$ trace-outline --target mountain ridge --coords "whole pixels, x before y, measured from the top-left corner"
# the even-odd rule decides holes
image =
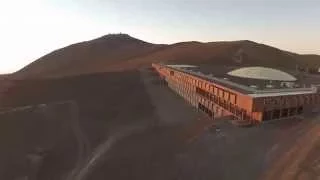
[[[228,41],[206,42],[190,41],[171,44],[154,44],[132,37],[127,34],[108,34],[92,40],[76,43],[56,50],[36,60],[12,75],[18,79],[46,77],[60,77],[99,72],[131,70],[150,65],[153,62],[180,63],[200,64],[221,65],[237,65],[241,66],[258,65],[270,67],[274,67],[287,68],[291,69],[297,66],[320,66],[320,55],[304,55],[282,50],[268,45],[259,43],[249,40]]]

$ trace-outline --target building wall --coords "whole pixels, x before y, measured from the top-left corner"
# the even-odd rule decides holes
[[[290,95],[283,96],[269,97],[255,98],[253,104],[253,111],[258,112],[266,113],[268,112],[273,115],[269,115],[269,116],[273,116],[274,112],[279,110],[280,112],[280,118],[286,117],[289,116],[299,115],[303,113],[307,113],[312,111],[315,107],[319,106],[320,102],[320,94],[318,93],[312,93],[312,94]],[[267,120],[276,119],[274,118],[268,118],[262,117],[262,120]],[[288,115],[285,115],[288,113],[285,111],[289,111]]]
[[[153,64],[153,66],[159,73],[168,83],[168,86],[175,91],[181,96],[183,97],[194,106],[198,108],[203,108],[207,111],[210,110],[209,114],[213,113],[215,117],[231,115],[239,119],[255,120],[251,118],[252,102],[252,98],[246,95],[244,95],[233,90],[211,82],[195,76],[182,72],[176,70],[168,67],[162,66],[158,64]]]
[[[320,93],[310,94],[306,94],[286,96],[252,98],[252,97],[234,90],[209,81],[197,76],[182,72],[172,68],[158,64],[151,64],[157,70],[161,77],[168,82],[168,86],[189,102],[194,106],[216,117],[227,115],[231,115],[238,119],[252,121],[259,121],[283,118],[300,114],[304,111],[314,109],[310,108],[320,104]]]

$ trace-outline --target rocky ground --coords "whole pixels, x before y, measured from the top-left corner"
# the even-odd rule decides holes
[[[316,116],[305,119],[292,119],[272,122],[255,127],[247,128],[240,128],[232,126],[228,120],[219,119],[212,121],[203,114],[197,111],[165,86],[161,85],[154,74],[148,68],[138,71],[115,73],[104,73],[49,80],[39,80],[15,81],[13,86],[2,95],[0,118],[0,179],[16,180],[21,179],[36,179],[40,180],[53,179],[105,179],[122,180],[133,179],[146,180],[181,179],[185,180],[202,179],[295,179],[315,179],[319,178],[319,120]]]

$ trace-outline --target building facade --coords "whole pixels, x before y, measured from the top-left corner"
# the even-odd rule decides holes
[[[152,66],[159,74],[162,79],[167,82],[168,86],[195,107],[205,112],[212,117],[231,116],[235,119],[246,121],[254,123],[264,121],[276,119],[286,118],[299,115],[309,111],[315,110],[320,103],[320,94],[319,87],[286,89],[274,89],[261,91],[250,89],[249,87],[229,81],[202,74],[201,72],[195,72],[185,69],[181,66],[178,67],[154,63]]]

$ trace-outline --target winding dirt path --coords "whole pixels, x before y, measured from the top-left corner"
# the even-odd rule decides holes
[[[121,131],[112,135],[97,147],[86,160],[77,163],[79,163],[77,166],[67,178],[67,180],[85,180],[89,174],[94,168],[97,164],[103,160],[105,160],[105,158],[103,158],[106,154],[112,147],[115,143],[124,138],[132,134],[133,133],[141,131],[145,127],[141,126],[131,126],[131,127],[124,129]]]

